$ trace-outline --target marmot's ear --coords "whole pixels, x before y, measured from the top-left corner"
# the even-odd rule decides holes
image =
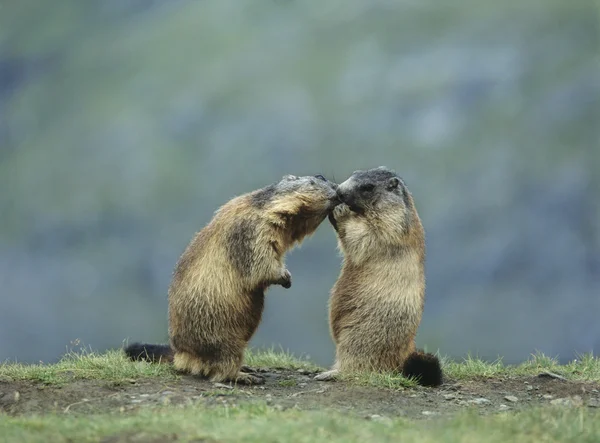
[[[389,189],[387,190],[393,190],[397,188],[398,188],[400,182],[398,178],[397,177],[393,177],[389,179],[387,188]]]

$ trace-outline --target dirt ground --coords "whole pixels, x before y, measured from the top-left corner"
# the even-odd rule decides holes
[[[61,386],[45,385],[41,383],[0,381],[0,412],[12,415],[53,412],[74,414],[104,412],[122,412],[160,405],[185,405],[199,402],[205,405],[238,405],[245,402],[264,401],[278,409],[297,408],[303,410],[328,408],[376,420],[384,420],[389,417],[425,418],[447,416],[469,407],[488,413],[520,409],[543,404],[574,406],[600,407],[600,384],[568,381],[545,376],[457,381],[449,379],[439,388],[415,388],[399,390],[352,385],[342,382],[319,382],[312,379],[313,374],[301,371],[258,369],[266,379],[265,385],[251,387],[222,385],[188,376],[176,381],[162,381],[158,379],[133,380],[122,383],[94,380],[76,380]]]

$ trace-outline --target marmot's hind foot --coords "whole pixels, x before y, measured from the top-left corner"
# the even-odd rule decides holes
[[[321,381],[334,381],[338,380],[340,372],[338,369],[331,369],[333,370],[326,371],[319,374],[314,377],[314,380]]]
[[[261,385],[265,383],[265,379],[263,377],[256,374],[252,374],[243,372],[239,372],[235,380],[233,380],[236,384],[252,386],[253,385]]]

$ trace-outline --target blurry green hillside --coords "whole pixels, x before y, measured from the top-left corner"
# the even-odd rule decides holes
[[[120,346],[122,339],[166,340],[166,292],[173,266],[190,238],[225,200],[277,180],[284,174],[322,174],[341,182],[354,170],[387,164],[404,176],[414,195],[427,231],[427,304],[418,343],[457,357],[469,351],[488,358],[504,355],[507,363],[527,357],[534,350],[571,359],[573,351],[600,351],[600,174],[600,28],[598,7],[591,0],[479,2],[471,0],[446,4],[430,1],[273,1],[124,0],[39,2],[24,0],[0,2],[0,280],[0,357],[31,361],[55,359],[74,338],[100,349]],[[265,318],[253,344],[280,345],[297,353],[307,353],[324,366],[333,359],[326,312],[328,292],[337,276],[340,261],[333,231],[327,223],[287,260],[295,282],[291,289],[270,288]]]

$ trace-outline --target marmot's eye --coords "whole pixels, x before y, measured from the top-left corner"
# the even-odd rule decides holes
[[[359,187],[360,191],[366,192],[370,192],[374,190],[375,186],[374,184],[368,183],[369,184],[364,184]]]
[[[323,181],[327,181],[325,177],[322,175],[319,174],[315,175],[315,177],[316,178]]]

